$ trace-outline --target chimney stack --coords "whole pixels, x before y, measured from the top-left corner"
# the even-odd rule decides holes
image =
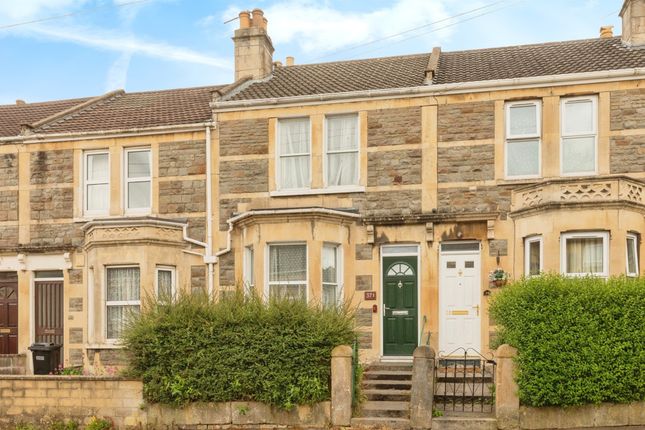
[[[287,56],[286,59],[286,66],[293,66],[295,63],[295,58],[292,56]]]
[[[622,41],[626,46],[640,47],[645,46],[645,0],[625,0],[619,15],[622,19]]]
[[[613,26],[611,25],[607,25],[609,26],[601,26],[600,29],[600,38],[609,38],[613,37]]]
[[[271,73],[273,64],[273,56],[274,49],[270,38],[267,32],[267,21],[261,9],[255,9],[251,12],[245,11],[239,13],[239,29],[236,30],[233,38],[235,51],[234,55],[235,59],[235,81],[248,76],[254,79],[262,79]]]

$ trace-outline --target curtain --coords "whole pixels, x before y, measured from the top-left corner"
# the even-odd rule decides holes
[[[138,266],[129,268],[107,268],[107,316],[107,339],[116,339],[120,337],[124,325],[130,315],[139,313],[140,308],[139,304],[111,304],[110,302],[140,302],[140,274]]]
[[[636,239],[629,237],[627,240],[627,270],[629,274],[636,274],[638,271],[637,259],[636,248]]]
[[[158,297],[162,298],[171,299],[172,297],[172,272],[169,270],[157,270],[157,278]]]
[[[567,273],[588,273],[590,274],[603,272],[603,238],[569,238],[566,243],[567,261]]]
[[[540,274],[540,248],[541,244],[537,241],[529,242],[529,275],[531,276]]]
[[[358,146],[357,119],[356,115],[333,116],[327,119],[327,185],[331,186],[356,185],[358,180]]]
[[[337,268],[338,264],[337,251],[337,246],[324,246],[322,254],[322,303],[324,307],[334,306],[337,304],[338,284],[338,272]]]
[[[306,258],[306,245],[274,245],[270,247],[270,271],[269,275],[270,293],[271,297],[291,298],[306,299],[306,279],[307,275]]]
[[[279,129],[280,133],[279,139],[280,145],[280,189],[291,189],[306,188],[310,186],[310,158],[309,119],[295,119],[281,120]]]

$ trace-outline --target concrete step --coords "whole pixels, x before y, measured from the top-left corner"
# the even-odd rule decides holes
[[[366,398],[367,400],[378,401],[404,401],[409,402],[410,400],[411,391],[404,389],[363,389],[362,393]]]
[[[0,367],[0,375],[25,375],[27,370],[23,367]]]
[[[385,401],[365,401],[360,408],[360,415],[363,417],[399,418],[409,418],[409,402]]]
[[[378,363],[372,364],[366,369],[367,372],[372,371],[397,371],[412,372],[412,364],[402,363],[395,363],[382,362]]]
[[[379,379],[367,380],[363,379],[362,386],[364,390],[374,389],[381,390],[411,390],[411,380],[397,380]]]
[[[404,371],[382,370],[367,370],[363,375],[363,380],[411,380],[412,376],[412,371]]]
[[[352,418],[351,423],[352,429],[392,429],[400,429],[405,430],[410,429],[410,424],[409,419],[403,418],[384,418],[362,417]]]
[[[485,417],[448,416],[444,416],[442,417],[435,417],[432,421],[432,430],[497,430],[497,422],[495,418]]]

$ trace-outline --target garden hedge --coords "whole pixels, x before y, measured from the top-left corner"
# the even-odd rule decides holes
[[[130,356],[129,374],[143,379],[145,400],[151,402],[178,406],[192,402],[258,401],[288,409],[299,404],[310,404],[330,399],[330,365],[332,348],[342,344],[352,344],[355,338],[352,310],[345,306],[333,309],[325,309],[294,300],[272,300],[267,302],[255,297],[248,298],[238,295],[213,303],[203,295],[185,296],[176,297],[175,302],[148,300],[139,317],[133,318],[125,330],[123,342]]]
[[[606,402],[623,403],[645,399],[645,279],[612,278],[607,280],[596,278],[571,278],[554,275],[546,275],[521,280],[505,288],[492,298],[490,313],[499,328],[498,344],[507,343],[518,349],[518,379],[520,403],[530,406],[564,406]]]

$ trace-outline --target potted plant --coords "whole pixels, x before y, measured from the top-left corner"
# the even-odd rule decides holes
[[[505,286],[509,277],[507,272],[500,268],[497,268],[489,273],[489,281],[490,287],[500,287]]]

